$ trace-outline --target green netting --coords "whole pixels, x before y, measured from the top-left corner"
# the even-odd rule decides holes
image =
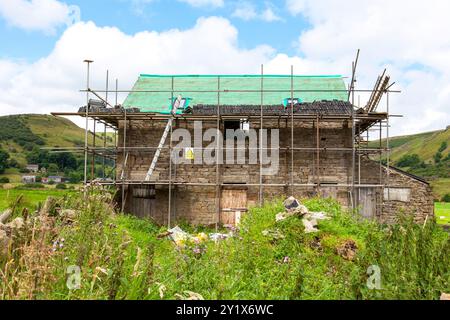
[[[138,107],[142,112],[169,113],[172,96],[172,81],[173,83],[173,95],[191,98],[190,105],[204,104],[209,105],[216,105],[220,97],[220,105],[261,105],[261,92],[221,92],[219,97],[217,92],[204,92],[206,91],[218,91],[218,80],[220,76],[220,90],[261,90],[261,76],[257,75],[179,75],[175,76],[153,75],[140,75],[132,91],[169,91],[167,92],[130,92],[124,103],[124,107]],[[316,90],[318,91],[300,92],[294,93],[294,97],[303,102],[310,102],[324,100],[336,100],[347,101],[347,96],[345,84],[341,76],[293,76],[293,90]],[[263,92],[263,105],[271,105],[282,104],[285,99],[291,97],[291,76],[275,75],[266,75],[263,79],[263,90],[282,90],[278,92]]]

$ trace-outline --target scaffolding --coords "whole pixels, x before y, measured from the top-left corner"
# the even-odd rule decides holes
[[[401,92],[396,90],[391,90],[392,85],[385,81],[380,85],[385,72],[379,77],[373,89],[355,89],[356,71],[359,55],[359,49],[356,58],[352,65],[352,78],[347,90],[304,90],[294,87],[294,66],[290,68],[291,86],[289,90],[276,90],[290,95],[290,113],[280,115],[264,114],[264,92],[274,92],[264,88],[264,66],[261,65],[260,90],[225,90],[221,88],[221,77],[217,76],[217,90],[183,90],[191,93],[200,92],[216,93],[217,97],[217,109],[215,115],[142,113],[130,113],[125,109],[119,113],[89,112],[89,99],[93,95],[110,107],[109,94],[115,94],[115,105],[117,106],[119,93],[141,92],[150,94],[165,92],[171,95],[172,101],[175,94],[173,76],[171,90],[119,90],[117,78],[115,89],[109,90],[109,70],[106,74],[106,88],[98,90],[90,89],[90,60],[86,60],[87,68],[87,87],[79,92],[85,93],[87,103],[85,112],[53,112],[53,116],[80,116],[86,119],[84,147],[64,148],[51,148],[51,152],[75,152],[84,153],[84,183],[87,187],[93,183],[102,185],[120,187],[122,212],[125,208],[126,197],[125,186],[168,186],[168,223],[170,227],[172,212],[173,189],[179,186],[215,187],[216,226],[220,220],[221,189],[228,184],[221,182],[221,173],[222,165],[216,160],[215,171],[216,175],[215,182],[208,183],[176,181],[172,164],[172,127],[168,133],[170,142],[165,146],[127,146],[127,132],[134,121],[165,122],[169,120],[200,121],[215,123],[216,132],[221,132],[221,124],[226,120],[239,120],[243,118],[259,122],[260,142],[265,120],[276,120],[290,123],[290,146],[277,149],[290,154],[289,165],[289,179],[283,183],[263,183],[263,164],[260,160],[259,173],[259,183],[237,183],[232,185],[246,187],[259,187],[259,203],[264,203],[264,187],[285,187],[292,195],[295,188],[305,188],[314,190],[319,193],[322,186],[320,178],[321,152],[330,151],[351,153],[352,164],[350,182],[327,185],[326,188],[347,188],[352,209],[356,207],[361,188],[386,188],[389,184],[390,164],[389,119],[401,115],[389,115],[389,94]],[[294,94],[304,92],[322,92],[339,91],[348,93],[348,98],[352,105],[352,113],[347,115],[299,114],[294,113]],[[148,179],[134,180],[126,177],[125,172],[130,152],[153,152],[164,149],[169,151],[168,164],[169,172],[167,180],[148,181]],[[231,92],[258,92],[261,98],[259,114],[239,115],[221,114],[221,94]],[[321,123],[346,121],[352,124],[352,140],[351,147],[327,148],[320,146]],[[296,183],[293,173],[294,165],[294,153],[302,151],[314,154],[313,169],[314,183]],[[361,157],[364,155],[378,156],[380,175],[378,184],[361,184]],[[315,130],[315,147],[294,147],[295,125],[296,121],[309,122]],[[355,93],[367,93],[371,95],[369,112],[360,113],[355,110]],[[378,104],[384,94],[386,98],[386,112],[375,112],[374,96]],[[369,148],[369,131],[378,133],[378,147]],[[103,124],[103,145],[96,145],[97,124]],[[101,159],[102,167],[102,178],[95,178],[95,164],[97,159]],[[122,147],[118,144],[119,122],[123,122],[123,137]],[[114,165],[111,171],[106,173],[106,159],[112,160]],[[113,131],[112,145],[107,143],[106,138],[108,129]],[[387,177],[383,180],[382,171],[384,155],[386,161]],[[116,171],[119,156],[121,156],[121,172],[119,176]],[[272,149],[258,147],[260,159],[263,151]],[[93,121],[93,132],[89,130],[89,120]],[[90,133],[94,136],[90,146],[88,137]],[[383,129],[385,129],[385,143],[383,146]],[[91,167],[90,178],[88,171],[89,164]],[[217,139],[217,150],[219,150],[219,139]],[[176,90],[182,92],[182,88]]]

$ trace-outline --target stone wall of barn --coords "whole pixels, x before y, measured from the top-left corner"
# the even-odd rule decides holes
[[[380,209],[377,213],[378,220],[383,223],[396,223],[400,213],[408,215],[412,215],[417,223],[422,223],[427,219],[434,219],[434,205],[432,193],[430,185],[413,177],[403,173],[395,169],[390,168],[388,177],[388,171],[386,167],[381,167],[381,171],[379,164],[366,158],[362,158],[361,165],[363,169],[361,175],[362,183],[378,183],[380,180],[388,184],[389,188],[383,190],[377,189],[377,198],[380,205]]]
[[[321,151],[319,159],[320,166],[317,169],[317,154],[314,149],[318,142],[321,148],[351,147],[351,128],[345,120],[340,123],[321,123],[317,140],[317,128],[313,121],[308,122],[295,122],[294,127],[294,148],[311,148],[311,150],[294,151],[294,166],[292,172],[293,184],[313,184],[319,181],[327,185],[350,183],[351,153],[333,150]],[[172,187],[171,220],[185,220],[197,224],[213,224],[217,221],[216,202],[216,181],[217,177],[215,164],[195,164],[193,160],[191,164],[172,164],[172,180],[181,183],[203,183],[207,186],[178,185]],[[134,121],[126,129],[126,146],[136,148],[129,152],[127,163],[124,169],[124,179],[129,180],[144,180],[155,151],[143,148],[157,146],[164,130],[166,122]],[[265,200],[292,194],[298,197],[312,196],[317,193],[312,186],[298,186],[291,190],[287,185],[291,180],[291,121],[280,121],[264,120],[263,129],[278,129],[280,145],[278,171],[271,175],[263,176],[263,183],[277,185],[264,187],[263,196]],[[256,205],[259,201],[260,164],[249,164],[247,160],[246,164],[224,164],[219,166],[219,182],[231,186],[235,184],[246,184],[245,188],[249,206]],[[142,217],[150,217],[160,223],[166,223],[168,218],[168,185],[158,185],[156,189],[155,200],[139,199],[133,198],[132,186],[126,189],[126,200],[125,207],[127,211]],[[164,183],[169,183],[169,138],[162,151],[152,178]],[[337,197],[343,205],[348,206],[348,188],[323,187],[323,194]],[[174,124],[173,129],[186,129],[192,134],[192,147],[194,147],[194,123],[178,119]],[[122,177],[122,165],[125,154],[121,153],[117,159],[117,176]],[[124,131],[124,122],[121,121],[119,131],[119,147],[123,147]],[[217,126],[215,122],[202,122],[203,132]],[[260,121],[250,122],[250,129],[260,129]],[[212,142],[203,142],[203,147],[207,147]],[[245,152],[248,161],[249,149]],[[179,142],[171,142],[174,147]],[[143,204],[152,200],[153,204]],[[270,149],[270,131],[268,137]],[[264,168],[270,167],[264,164]]]

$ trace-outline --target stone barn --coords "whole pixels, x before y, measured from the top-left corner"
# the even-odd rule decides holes
[[[384,130],[389,119],[388,113],[357,107],[351,103],[350,95],[341,76],[224,75],[182,76],[141,75],[122,105],[111,110],[89,109],[90,116],[114,125],[118,131],[116,167],[116,185],[120,188],[122,208],[125,212],[152,219],[161,224],[174,224],[177,220],[206,225],[223,224],[236,224],[250,207],[274,198],[293,195],[299,198],[319,195],[336,198],[343,206],[357,209],[365,217],[389,223],[394,222],[399,211],[403,211],[413,215],[418,223],[433,217],[433,202],[430,188],[427,182],[390,166],[382,165],[381,159],[388,154],[388,146],[380,144],[379,148],[368,148],[368,130]]]

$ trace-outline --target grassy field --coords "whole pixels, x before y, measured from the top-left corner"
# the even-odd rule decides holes
[[[66,190],[51,189],[33,190],[26,190],[10,189],[8,190],[4,189],[0,189],[0,211],[5,209],[11,206],[19,196],[23,196],[20,206],[23,207],[27,207],[33,209],[38,206],[38,204],[46,200],[49,196],[58,197],[62,197],[68,193],[74,191]]]
[[[450,203],[435,203],[435,213],[436,219],[439,224],[445,224],[450,225]]]

